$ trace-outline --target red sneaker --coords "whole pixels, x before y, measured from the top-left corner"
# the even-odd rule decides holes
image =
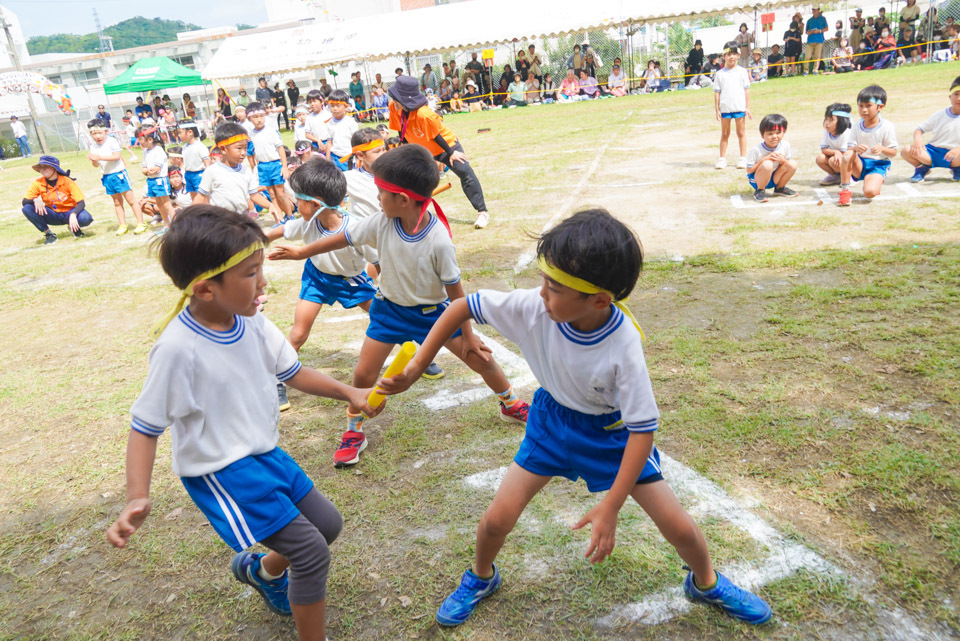
[[[839,192],[839,196],[838,203],[839,206],[850,206],[852,197],[852,192],[848,189],[844,189]]]
[[[505,421],[509,422],[513,422],[525,425],[527,421],[529,406],[526,402],[520,401],[514,403],[511,407],[507,408],[501,400],[500,418]]]
[[[367,447],[367,442],[364,433],[348,430],[343,433],[341,443],[335,454],[335,467],[345,467],[354,465],[358,463],[360,459],[360,453]]]

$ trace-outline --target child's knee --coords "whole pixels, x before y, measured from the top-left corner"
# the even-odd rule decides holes
[[[482,518],[480,524],[481,531],[487,536],[495,538],[502,538],[507,536],[512,530],[516,522],[511,516],[494,509],[492,506],[487,509]]]
[[[298,351],[308,339],[311,329],[310,327],[298,327],[295,325],[291,330],[288,339],[292,346]]]
[[[659,524],[659,528],[664,538],[677,548],[688,548],[697,544],[701,540],[701,536],[699,529],[694,521],[685,511],[679,514],[663,523]]]
[[[774,170],[774,166],[773,161],[767,159],[758,164],[755,168],[755,173],[760,170],[767,172],[771,172]]]
[[[798,163],[795,159],[791,159],[787,161],[786,160],[785,166],[792,171],[796,171],[798,167]]]

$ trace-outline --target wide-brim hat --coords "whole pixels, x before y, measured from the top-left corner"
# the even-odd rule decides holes
[[[388,91],[388,95],[402,106],[406,111],[413,111],[427,104],[426,97],[420,93],[417,79],[411,76],[402,75],[397,77],[395,82]]]
[[[69,177],[69,171],[62,169],[59,159],[57,157],[46,155],[42,155],[37,163],[32,166],[33,169],[39,173],[42,166],[48,166],[54,168],[58,174]]]

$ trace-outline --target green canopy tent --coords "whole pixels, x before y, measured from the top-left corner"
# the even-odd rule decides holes
[[[200,73],[183,66],[166,57],[152,57],[139,60],[118,77],[104,85],[105,94],[131,93],[176,87],[185,87],[209,84],[209,81],[202,80]]]

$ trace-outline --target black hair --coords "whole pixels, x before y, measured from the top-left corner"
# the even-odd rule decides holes
[[[329,100],[332,101],[338,101],[350,104],[349,103],[350,95],[344,90],[337,89],[330,93]]]
[[[739,45],[734,41],[729,41],[723,45],[724,53],[725,55],[730,49],[734,53],[739,53]]]
[[[331,162],[322,157],[316,157],[302,164],[290,176],[290,188],[297,193],[301,193],[320,200],[332,207],[340,205],[346,196],[347,184],[344,172]]]
[[[265,107],[264,104],[258,101],[252,101],[247,104],[245,109],[247,113],[258,111],[265,111]]]
[[[98,128],[109,128],[109,127],[106,121],[100,118],[94,118],[87,123],[87,129]]]
[[[408,144],[392,149],[380,156],[370,169],[376,177],[420,195],[425,200],[431,198],[434,190],[437,186],[439,181],[436,162],[431,154],[423,146]]]
[[[828,118],[834,115],[833,111],[840,111],[848,113],[851,113],[851,105],[844,103],[833,103],[827,107],[824,118]],[[836,116],[837,123],[835,135],[838,136],[848,130],[851,126],[851,121],[849,116]]]
[[[301,151],[307,149],[312,148],[312,145],[310,141],[301,140],[295,143],[295,151]]]
[[[875,100],[885,105],[887,101],[887,94],[885,90],[878,85],[869,85],[860,91],[857,98],[857,104],[873,102]]]
[[[761,134],[778,129],[787,130],[788,123],[785,117],[779,114],[768,114],[762,118],[759,128]]]
[[[738,27],[738,31],[742,30],[744,28],[748,28],[748,25],[745,23],[741,23],[740,27]]]
[[[161,265],[178,289],[186,288],[192,280],[199,275],[224,263],[237,253],[257,241],[266,242],[266,237],[256,221],[220,207],[202,204],[189,206],[180,211],[170,224],[167,232],[156,241]],[[212,278],[218,281],[222,274]]]
[[[214,133],[214,138],[217,145],[220,145],[223,140],[239,135],[247,135],[247,130],[240,124],[233,122],[225,122],[217,127]]]
[[[154,141],[155,145],[165,148],[164,144],[157,125],[145,126],[144,124],[137,127],[134,133],[134,137],[139,139],[142,136],[150,137]]]
[[[643,259],[642,246],[634,231],[614,217],[604,208],[582,210],[576,213],[542,235],[537,242],[537,257],[543,257],[551,264],[563,271],[613,293],[615,300],[622,300],[632,292],[642,269]]]
[[[379,130],[371,127],[365,127],[359,129],[351,135],[351,146],[357,146],[381,139],[381,136]]]
[[[950,86],[950,90],[952,91],[954,89],[958,86],[960,86],[960,76],[957,76],[952,82]]]
[[[395,71],[395,73],[399,74],[403,74],[403,71],[405,71],[401,68],[396,68]]]
[[[180,146],[173,146],[166,150],[168,154],[178,154],[182,156],[182,147]]]
[[[313,100],[323,100],[323,95],[321,91],[316,89],[308,91],[306,98],[308,103]]]
[[[385,140],[385,144],[388,150],[393,149],[399,147],[401,142],[399,137],[389,137]]]

